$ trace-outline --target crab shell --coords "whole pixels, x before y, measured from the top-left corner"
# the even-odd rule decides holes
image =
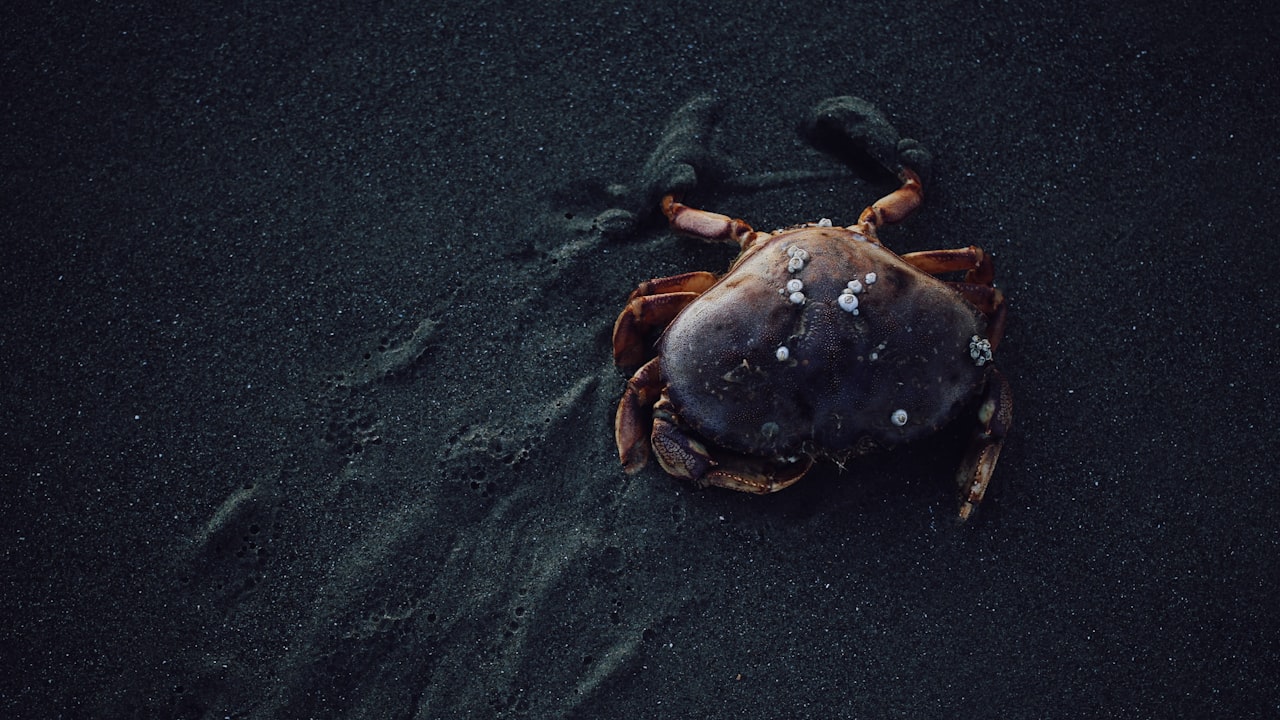
[[[919,270],[853,229],[810,225],[781,232],[744,253],[726,275],[681,311],[662,335],[657,348],[666,393],[681,423],[716,446],[748,455],[788,462],[803,454],[841,458],[926,437],[951,421],[984,385],[986,368],[974,359],[973,344],[986,334],[985,315],[943,282]]]

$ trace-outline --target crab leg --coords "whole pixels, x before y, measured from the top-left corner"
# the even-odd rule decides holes
[[[901,258],[921,271],[934,275],[950,272],[966,271],[964,281],[971,284],[990,285],[994,277],[994,267],[989,255],[977,246],[970,246],[966,248],[923,251],[904,254]]]
[[[666,195],[662,201],[662,209],[668,220],[672,229],[683,234],[709,241],[735,242],[745,250],[760,234],[744,221],[720,214],[696,209],[676,201],[673,195]]]
[[[702,293],[716,283],[717,275],[704,271],[694,271],[671,276],[649,280],[640,284],[630,295],[629,299],[645,296],[656,295],[674,292],[689,292]]]
[[[1006,301],[1002,292],[994,286],[968,283],[955,282],[947,284],[967,300],[976,306],[987,318],[987,338],[993,350],[997,347],[1003,334],[1007,309]]]
[[[994,470],[1006,435],[1012,424],[1012,394],[1008,382],[1000,372],[993,367],[989,371],[984,399],[978,409],[978,425],[957,478],[961,491],[960,522],[967,520],[982,500]]]
[[[624,371],[633,371],[648,359],[651,352],[645,338],[653,329],[664,327],[672,321],[678,313],[699,296],[698,292],[672,292],[633,298],[626,306],[615,322],[612,339],[615,365]]]
[[[923,190],[921,182],[916,173],[908,168],[903,168],[899,174],[902,184],[900,188],[882,198],[863,210],[858,219],[858,225],[870,225],[873,229],[888,224],[900,222],[913,212],[923,201]]]
[[[623,469],[627,474],[633,474],[647,464],[650,452],[650,436],[653,415],[651,409],[661,393],[660,361],[655,357],[640,368],[629,380],[617,408],[615,418],[615,439]]]
[[[716,276],[708,272],[696,271],[642,282],[631,294],[628,303],[616,320],[612,337],[615,365],[627,372],[633,372],[649,358],[649,349],[646,340],[650,333],[669,324],[679,312],[700,294],[716,282]]]

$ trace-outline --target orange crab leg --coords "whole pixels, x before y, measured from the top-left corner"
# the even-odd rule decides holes
[[[612,341],[615,365],[625,371],[632,371],[646,361],[651,350],[646,341],[647,335],[655,329],[664,327],[671,322],[680,311],[700,295],[696,292],[672,292],[638,297],[630,300],[615,322]]]
[[[921,271],[934,275],[950,272],[966,271],[964,282],[973,284],[990,285],[994,277],[994,267],[989,255],[977,246],[970,246],[966,248],[923,251],[904,254],[901,258]]]
[[[672,229],[683,234],[709,241],[735,242],[745,249],[750,246],[759,233],[743,220],[716,213],[696,209],[676,201],[673,195],[666,195],[662,201],[662,209],[668,220]]]
[[[630,295],[629,299],[645,296],[656,295],[675,292],[689,292],[702,293],[716,283],[717,275],[704,271],[694,271],[661,278],[652,279],[641,283]]]
[[[980,503],[989,485],[1005,438],[1012,424],[1012,394],[1008,382],[999,371],[992,367],[989,372],[985,397],[978,411],[978,425],[957,478],[961,491],[960,522],[967,520]]]
[[[870,225],[872,229],[888,224],[900,222],[913,212],[923,201],[923,190],[921,182],[916,173],[904,167],[899,174],[902,184],[900,188],[882,198],[863,210],[858,219],[858,225]]]
[[[650,434],[653,422],[652,408],[661,393],[661,382],[659,360],[655,358],[642,366],[629,380],[615,413],[615,440],[624,472],[632,475],[647,464],[650,452]]]
[[[976,306],[988,319],[987,332],[987,337],[993,351],[997,347],[1003,334],[1007,309],[1006,301],[1002,292],[998,289],[989,285],[957,282],[946,283],[967,300]]]
[[[664,327],[691,301],[715,283],[717,279],[713,273],[697,271],[642,282],[631,294],[627,305],[616,320],[613,333],[613,342],[615,365],[631,373],[648,359],[649,349],[646,344],[647,337],[653,330]]]

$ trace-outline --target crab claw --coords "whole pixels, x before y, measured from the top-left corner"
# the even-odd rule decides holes
[[[812,458],[804,457],[789,463],[777,463],[741,456],[721,457],[721,462],[702,479],[702,484],[744,492],[763,494],[779,491],[794,484],[807,474],[814,464]]]

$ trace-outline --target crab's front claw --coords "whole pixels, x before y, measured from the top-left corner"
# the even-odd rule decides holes
[[[988,376],[986,390],[977,414],[978,425],[957,477],[961,490],[961,502],[959,519],[962,523],[969,518],[981,502],[992,477],[1004,440],[1012,423],[1012,394],[1008,382],[998,370],[991,366]]]
[[[744,492],[763,494],[779,491],[796,483],[812,468],[813,460],[807,457],[801,458],[789,463],[775,463],[743,456],[719,457],[720,463],[703,478],[703,484]]]
[[[682,431],[677,418],[672,410],[670,401],[664,395],[656,404],[653,411],[653,423],[651,437],[652,449],[660,465],[670,475],[700,484],[702,479],[715,465],[708,450],[701,442]]]
[[[678,419],[671,410],[670,403],[665,396],[658,401],[653,410],[652,449],[660,464],[668,474],[687,480],[699,487],[713,486],[743,492],[758,494],[772,493],[790,486],[802,478],[814,464],[808,456],[784,463],[732,453],[721,449],[712,450],[682,429]]]

